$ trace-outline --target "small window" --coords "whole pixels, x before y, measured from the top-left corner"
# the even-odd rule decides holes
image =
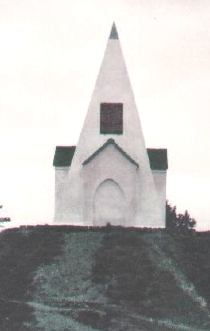
[[[103,134],[122,134],[123,132],[123,104],[121,103],[101,103],[100,108],[100,133]]]

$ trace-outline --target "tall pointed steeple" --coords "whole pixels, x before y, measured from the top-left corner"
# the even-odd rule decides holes
[[[137,146],[132,151],[134,158],[139,158],[139,154],[145,145],[139,117],[127,70],[122,51],[115,23],[113,23],[105,51],[104,55],[90,103],[75,155],[72,166],[74,169],[74,161],[76,162],[77,157],[83,161],[97,149],[101,145],[103,145],[110,136],[100,133],[100,108],[102,103],[107,103],[122,104],[123,110],[123,134],[111,136],[123,147],[123,145],[128,146],[128,154],[130,147],[131,140],[133,145]],[[147,161],[145,149],[142,151],[143,157]]]
[[[112,27],[110,34],[109,39],[119,39],[117,29],[114,21]]]
[[[113,23],[103,59],[89,106],[87,114],[69,171],[61,178],[67,177],[60,210],[66,210],[62,219],[69,219],[84,225],[93,225],[96,209],[111,213],[110,218],[114,217],[118,212],[115,202],[123,200],[126,211],[124,217],[124,224],[127,226],[160,227],[164,226],[153,176],[150,167],[139,116],[124,59],[115,23]],[[111,207],[97,209],[97,201],[106,202],[106,198],[110,201]],[[102,191],[98,188],[104,183]]]

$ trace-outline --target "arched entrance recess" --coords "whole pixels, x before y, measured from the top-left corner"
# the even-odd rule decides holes
[[[93,203],[94,225],[97,226],[103,226],[109,223],[112,225],[125,225],[125,219],[126,205],[124,193],[118,183],[111,179],[107,179],[101,183],[96,190]]]

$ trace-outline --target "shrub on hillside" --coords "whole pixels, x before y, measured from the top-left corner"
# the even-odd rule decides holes
[[[183,214],[179,213],[179,215],[176,210],[176,206],[171,206],[167,200],[166,205],[166,228],[169,233],[174,234],[188,234],[192,233],[195,229],[196,222],[190,215],[187,210]]]

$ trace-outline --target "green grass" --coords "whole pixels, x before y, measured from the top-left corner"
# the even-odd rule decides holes
[[[0,234],[0,330],[5,331],[69,331],[119,331],[130,330],[134,331],[205,330],[210,330],[210,287],[209,283],[210,267],[210,233],[199,233],[188,236],[175,238],[163,231],[150,231],[133,229],[111,228],[85,228],[61,226],[41,226],[7,230]]]

